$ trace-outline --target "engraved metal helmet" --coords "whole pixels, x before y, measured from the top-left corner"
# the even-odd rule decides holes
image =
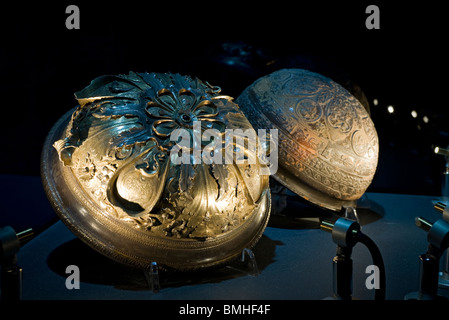
[[[254,161],[236,161],[236,150],[244,149],[249,136],[236,137],[246,130],[252,130],[252,126],[230,96],[220,95],[220,88],[190,77],[177,74],[131,73],[127,75],[99,77],[83,90],[75,94],[80,105],[66,114],[54,125],[44,144],[41,165],[42,178],[49,199],[63,222],[81,239],[98,251],[115,260],[139,268],[149,268],[153,261],[166,268],[190,270],[222,264],[239,255],[243,249],[252,247],[262,235],[269,217],[271,201],[268,183],[269,176],[261,171],[265,165],[247,149],[242,160],[250,158]]]
[[[243,91],[236,102],[255,128],[278,128],[279,142],[279,154],[278,169],[274,178],[292,191],[314,204],[338,212],[345,206],[356,207],[356,200],[362,196],[372,181],[377,167],[379,146],[377,132],[367,111],[349,92],[337,83],[319,74],[301,69],[282,69],[257,80]]]

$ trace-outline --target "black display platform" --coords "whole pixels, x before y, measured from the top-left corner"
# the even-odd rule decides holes
[[[254,250],[260,274],[255,276],[233,269],[233,265],[214,270],[186,273],[174,273],[159,271],[161,290],[157,294],[150,290],[143,272],[119,264],[104,257],[84,244],[69,231],[61,221],[54,223],[21,248],[18,257],[19,264],[23,269],[23,300],[44,299],[137,299],[158,300],[162,299],[193,300],[239,299],[260,300],[319,300],[332,295],[332,260],[336,253],[336,247],[329,233],[321,231],[313,218],[309,223],[278,227],[269,226]],[[386,298],[392,300],[402,300],[406,294],[418,290],[419,263],[418,256],[427,250],[426,233],[415,226],[414,218],[419,215],[433,222],[442,216],[432,208],[434,197],[410,195],[367,193],[367,198],[380,214],[374,218],[362,215],[362,231],[376,243],[382,253],[385,265],[387,282]],[[369,251],[361,244],[356,244],[352,256],[354,261],[353,282],[353,297],[357,299],[374,299],[374,291],[366,289],[365,282],[369,274],[365,273],[366,267],[372,263]],[[17,177],[29,193],[34,189],[33,214],[37,217],[50,217],[54,215],[35,177]],[[64,272],[69,265],[77,265],[80,271],[80,289],[66,289],[66,280],[69,275]],[[30,202],[18,202],[11,197],[3,199],[8,209],[14,209],[19,218],[22,210],[29,208]],[[448,291],[441,289],[439,294],[448,296]]]

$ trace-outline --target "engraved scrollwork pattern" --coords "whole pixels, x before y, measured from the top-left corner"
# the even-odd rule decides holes
[[[358,199],[370,184],[376,170],[378,157],[378,142],[377,133],[373,123],[363,106],[345,89],[330,79],[316,73],[300,69],[284,69],[259,79],[242,93],[236,101],[252,121],[255,128],[279,128],[279,152],[280,166],[308,185],[337,199],[348,200]]]

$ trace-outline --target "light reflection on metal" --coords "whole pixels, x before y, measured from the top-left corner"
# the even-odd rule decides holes
[[[94,248],[113,259],[136,267],[148,269],[153,261],[164,267],[186,270],[214,266],[239,256],[244,248],[251,248],[262,235],[269,217],[271,202],[267,175],[259,175],[260,169],[264,166],[255,155],[256,163],[208,164],[203,163],[175,165],[172,160],[178,155],[170,153],[176,143],[169,136],[177,129],[185,129],[193,143],[206,148],[208,143],[196,140],[194,121],[201,121],[198,130],[214,129],[224,137],[226,129],[253,129],[250,123],[229,96],[220,95],[221,89],[199,80],[177,74],[131,73],[127,75],[99,77],[83,90],[75,94],[80,106],[69,112],[57,122],[47,137],[42,154],[41,171],[47,195],[60,217],[75,234]],[[233,150],[245,147],[237,144],[249,141],[236,139],[229,150],[218,144],[214,146],[214,150],[235,155]]]
[[[356,206],[356,200],[362,196],[374,177],[378,160],[378,136],[370,116],[360,103],[345,89],[333,81],[319,74],[300,69],[284,69],[261,78],[245,89],[236,101],[256,129],[261,128],[279,128],[279,162],[278,171],[273,177],[292,191],[313,203],[328,209],[340,211],[343,206]]]

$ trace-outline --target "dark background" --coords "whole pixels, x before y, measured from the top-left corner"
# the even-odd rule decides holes
[[[284,67],[302,67],[318,70],[336,80],[351,79],[362,89],[370,105],[371,115],[378,132],[380,144],[379,162],[376,174],[368,191],[439,196],[445,158],[432,152],[435,145],[449,146],[447,70],[448,45],[447,6],[435,1],[372,1],[336,1],[332,4],[313,1],[160,1],[116,1],[91,3],[60,1],[50,4],[38,0],[32,3],[16,1],[0,8],[0,200],[0,227],[7,224],[19,231],[32,226],[37,234],[57,218],[46,198],[39,178],[41,149],[46,135],[57,120],[77,104],[73,93],[86,87],[92,79],[105,74],[126,74],[130,71],[143,72],[174,72],[188,74],[222,87],[223,93],[237,97],[243,89],[259,77]],[[394,295],[407,289],[417,273],[417,260],[408,260],[425,250],[424,234],[413,225],[413,216],[435,217],[426,199],[416,202],[408,197],[385,197],[382,203],[390,211],[383,224],[367,226],[368,234],[375,234],[389,269]],[[289,231],[272,228],[273,239],[285,239],[284,250],[275,253],[280,262],[283,251],[287,256],[286,270],[292,266],[301,271],[291,251],[287,251],[289,243],[307,243],[298,251],[304,258],[299,261],[306,265],[310,260],[316,270],[327,268],[325,264],[308,259],[308,252],[328,259],[320,238],[312,239],[309,233],[296,233],[291,238]],[[71,4],[80,6],[81,30],[66,30],[66,7]],[[365,29],[366,8],[371,3],[380,7],[380,30]],[[83,248],[77,250],[58,250],[71,258],[78,256],[97,273],[102,269]],[[34,260],[37,255],[29,254],[32,259],[24,260],[25,271],[48,270],[45,261],[51,266],[51,255],[48,261]],[[57,246],[61,239],[44,237],[27,251],[42,250],[38,257],[45,257],[46,247],[38,247],[43,243],[55,241]],[[47,278],[39,276],[25,283],[34,290],[45,290]],[[389,105],[395,106],[393,115],[386,110]],[[356,262],[366,261],[356,252]],[[296,241],[298,236],[308,237],[307,241]],[[412,109],[418,113],[417,119],[411,116]],[[428,124],[423,121],[424,115],[429,119]]]
[[[196,76],[222,88],[223,93],[237,97],[241,91],[259,77],[286,66],[311,67],[332,75],[348,77],[361,88],[370,104],[371,115],[376,126],[380,141],[380,155],[377,173],[368,191],[379,192],[440,195],[444,157],[433,154],[433,146],[449,146],[447,87],[447,27],[444,7],[428,2],[348,2],[328,3],[297,1],[220,2],[182,1],[151,1],[143,2],[117,1],[93,4],[63,1],[57,4],[35,3],[17,3],[1,9],[0,40],[1,139],[0,174],[38,176],[41,148],[46,135],[56,120],[77,104],[73,94],[88,85],[92,79],[105,74],[126,74],[130,71],[143,72],[175,72]],[[371,3],[380,7],[380,30],[368,30],[365,26],[365,9]],[[65,27],[66,7],[75,3],[80,9],[80,30],[69,30]],[[387,112],[388,105],[393,105],[396,111],[392,114]],[[418,118],[411,117],[412,109],[417,111]],[[373,105],[373,99],[378,99],[379,105]],[[423,121],[423,116],[428,116],[428,124]]]

